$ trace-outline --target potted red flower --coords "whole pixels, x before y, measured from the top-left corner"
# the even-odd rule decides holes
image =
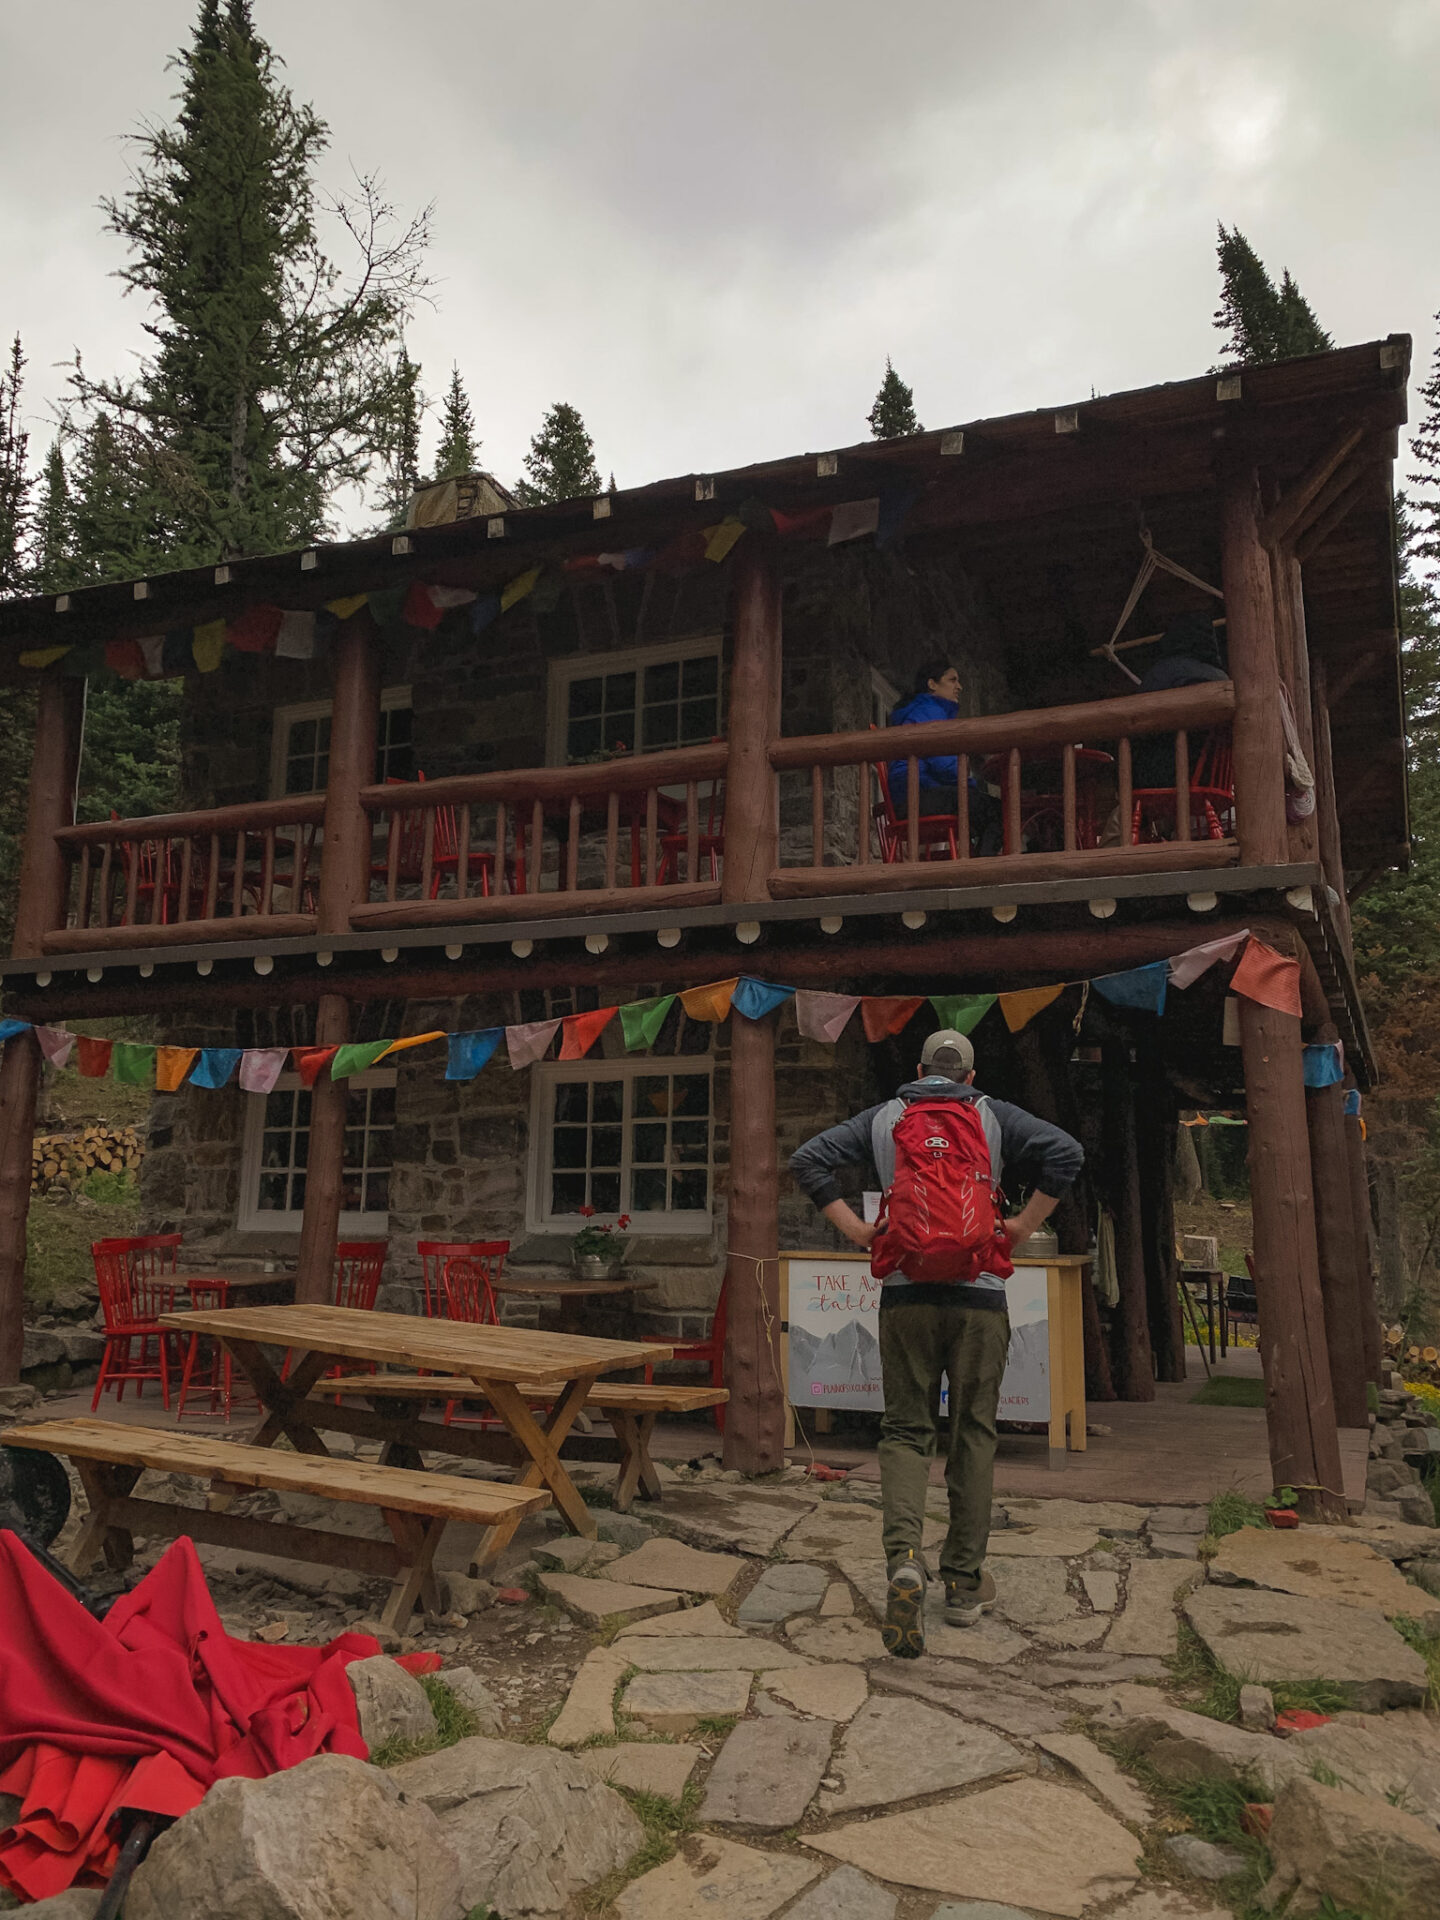
[[[587,1223],[571,1240],[572,1269],[578,1278],[598,1280],[614,1277],[625,1260],[629,1245],[623,1238],[630,1223],[630,1215],[621,1213],[614,1222],[599,1222],[594,1217],[597,1210],[592,1206],[584,1206],[579,1210]]]

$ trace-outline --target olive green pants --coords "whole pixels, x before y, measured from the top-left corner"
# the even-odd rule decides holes
[[[959,1287],[943,1289],[943,1300],[882,1303],[878,1319],[884,1405],[879,1455],[883,1509],[883,1544],[888,1566],[911,1549],[920,1557],[931,1460],[937,1451],[941,1379],[949,1376],[949,1442],[946,1475],[950,1524],[940,1559],[941,1576],[971,1583],[982,1568],[989,1536],[998,1399],[1009,1345],[1009,1316],[1003,1308],[982,1308],[964,1303]]]

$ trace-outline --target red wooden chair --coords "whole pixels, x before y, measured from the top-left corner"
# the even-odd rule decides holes
[[[499,1319],[494,1294],[494,1282],[500,1278],[511,1243],[507,1241],[452,1243],[417,1240],[416,1249],[421,1261],[426,1316],[476,1320],[493,1325]],[[483,1269],[489,1294],[488,1311],[483,1313],[455,1312],[449,1304],[445,1274],[449,1266]]]
[[[724,1386],[724,1354],[728,1308],[728,1276],[721,1287],[709,1337],[701,1341],[674,1343],[660,1336],[642,1336],[642,1344],[673,1345],[672,1359],[676,1362],[703,1362],[709,1368],[709,1384],[714,1387]],[[723,1433],[725,1425],[725,1406],[721,1403],[713,1409],[718,1430]],[[645,1384],[653,1384],[654,1366],[650,1364],[644,1368]]]
[[[467,1250],[445,1257],[440,1265],[440,1290],[444,1300],[445,1317],[457,1322],[496,1325],[499,1318],[494,1285],[501,1276],[510,1245],[508,1241],[473,1244]],[[445,1408],[444,1425],[454,1424],[456,1408],[463,1402],[448,1400]],[[479,1425],[493,1424],[482,1416]]]
[[[1190,770],[1191,838],[1219,840],[1234,832],[1235,802],[1232,747],[1229,732],[1222,729],[1207,733]],[[1176,794],[1174,787],[1137,789],[1133,794],[1132,838],[1135,844],[1173,837],[1176,815]]]
[[[162,1277],[175,1271],[181,1239],[179,1233],[107,1239],[92,1243],[92,1254],[105,1324],[105,1348],[92,1401],[94,1412],[107,1385],[117,1387],[117,1402],[122,1399],[125,1383],[133,1381],[139,1398],[146,1379],[160,1380],[164,1409],[170,1410],[170,1369],[178,1367],[178,1335],[158,1325],[159,1315],[173,1311],[176,1286]]]
[[[696,881],[708,863],[710,881],[718,883],[724,846],[724,813],[723,780],[716,779],[711,782],[703,825],[697,822],[696,873],[686,875],[690,882]],[[660,833],[656,878],[657,884],[672,884],[678,881],[681,861],[688,851],[688,830],[681,828]],[[640,885],[638,865],[640,843],[643,838],[643,829],[632,829],[632,852],[633,884]]]
[[[332,1304],[339,1307],[368,1311],[374,1309],[388,1248],[388,1240],[363,1242],[336,1242]],[[376,1362],[347,1361],[328,1368],[326,1378],[349,1373],[377,1372]],[[292,1355],[287,1349],[281,1372],[282,1379],[288,1378]]]
[[[176,1412],[177,1421],[185,1417],[187,1398],[194,1392],[208,1393],[207,1415],[222,1413],[226,1421],[230,1420],[235,1400],[233,1360],[229,1350],[216,1341],[207,1340],[203,1360],[201,1354],[202,1335],[191,1334],[188,1343]],[[197,1312],[226,1310],[230,1304],[230,1283],[219,1277],[188,1283],[191,1309]],[[250,1393],[246,1404],[257,1404]]]
[[[900,863],[908,858],[908,822],[905,804],[897,808],[891,789],[888,763],[878,762],[873,765],[878,797],[873,809],[883,864]],[[958,859],[958,825],[954,813],[940,814],[921,814],[918,819],[918,850],[921,859]]]

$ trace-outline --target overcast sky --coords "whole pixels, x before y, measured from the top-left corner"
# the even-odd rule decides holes
[[[1410,331],[1420,379],[1430,368],[1439,285],[1440,3],[1410,0],[860,0],[505,0],[255,0],[255,19],[333,132],[325,181],[343,186],[351,168],[378,171],[403,209],[434,201],[435,309],[418,315],[410,342],[433,394],[458,361],[477,414],[485,464],[511,482],[546,405],[573,401],[621,485],[859,440],[888,352],[928,427],[1201,373],[1217,359],[1215,222],[1239,223],[1275,272],[1288,265],[1338,344]],[[23,332],[37,439],[76,345],[95,370],[124,369],[139,342],[140,306],[110,276],[122,256],[96,205],[125,184],[127,130],[171,109],[167,57],[189,36],[193,0],[0,0],[0,329]]]

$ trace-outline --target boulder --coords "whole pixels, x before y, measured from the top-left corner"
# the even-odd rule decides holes
[[[434,1677],[439,1684],[455,1695],[458,1701],[474,1716],[476,1723],[475,1732],[492,1737],[499,1737],[502,1730],[502,1713],[498,1702],[473,1669],[466,1667],[441,1669]]]
[[[1241,1687],[1239,1698],[1239,1718],[1242,1727],[1255,1732],[1268,1732],[1275,1727],[1276,1711],[1273,1697],[1269,1689],[1258,1685],[1248,1684]]]
[[[1225,1780],[1252,1773],[1268,1791],[1293,1773],[1308,1772],[1311,1762],[1297,1753],[1293,1742],[1285,1742],[1171,1705],[1156,1689],[1121,1683],[1098,1705],[1095,1724],[1108,1733],[1116,1734],[1164,1780],[1178,1785],[1201,1779]]]
[[[1192,1626],[1219,1666],[1245,1680],[1261,1682],[1324,1680],[1341,1687],[1355,1708],[1367,1711],[1423,1704],[1428,1685],[1426,1664],[1380,1613],[1335,1600],[1264,1591],[1207,1585],[1187,1598],[1184,1609]]]
[[[56,1366],[66,1360],[63,1342],[57,1333],[29,1326],[24,1326],[21,1362],[22,1373],[36,1368]]]
[[[349,1663],[345,1671],[356,1697],[361,1734],[372,1753],[390,1739],[416,1741],[434,1737],[438,1729],[427,1695],[417,1680],[387,1654]]]
[[[57,1337],[62,1351],[61,1357],[75,1367],[98,1364],[103,1357],[106,1343],[104,1335],[90,1330],[71,1328],[58,1329]]]
[[[1384,1889],[1388,1910],[1409,1920],[1440,1920],[1440,1835],[1427,1821],[1387,1804],[1302,1777],[1288,1785],[1277,1799],[1268,1840],[1273,1872],[1263,1898],[1271,1911],[1285,1902],[1287,1920],[1317,1913],[1327,1896],[1334,1907],[1371,1912],[1378,1889]]]
[[[579,1891],[625,1865],[644,1839],[643,1829],[622,1798],[575,1759],[545,1747],[474,1738],[395,1768],[390,1776],[410,1805],[422,1805],[437,1819],[442,1836],[459,1858],[462,1913],[486,1904],[508,1920],[535,1920],[561,1914]]]
[[[24,1907],[25,1920],[92,1920],[102,1896],[100,1889],[71,1888],[60,1894]]]
[[[455,1572],[445,1572],[439,1576],[449,1610],[468,1615],[474,1614],[493,1606],[497,1589],[490,1581]]]
[[[1344,1713],[1323,1726],[1292,1736],[1286,1745],[1290,1753],[1299,1755],[1310,1771],[1323,1771],[1323,1776],[1343,1788],[1388,1801],[1440,1828],[1440,1723],[1430,1713],[1411,1711],[1374,1715]]]
[[[1209,1881],[1219,1881],[1244,1871],[1247,1864],[1246,1855],[1238,1849],[1215,1844],[1193,1833],[1170,1835],[1164,1841],[1165,1848],[1185,1872],[1197,1878]]]
[[[1245,1528],[1221,1540],[1208,1568],[1208,1579],[1216,1584],[1253,1586],[1275,1591],[1332,1600],[1382,1613],[1390,1619],[1400,1615],[1416,1615],[1426,1633],[1440,1632],[1440,1611],[1431,1607],[1387,1558],[1360,1540],[1333,1536],[1316,1540],[1303,1528],[1288,1532]]]
[[[133,1879],[125,1904],[126,1920],[294,1920],[334,1920],[338,1914],[364,1915],[367,1920],[462,1920],[472,1903],[462,1901],[459,1859],[433,1811],[402,1796],[394,1777],[347,1756],[323,1755],[261,1780],[226,1778],[210,1788],[201,1804],[159,1837]]]

